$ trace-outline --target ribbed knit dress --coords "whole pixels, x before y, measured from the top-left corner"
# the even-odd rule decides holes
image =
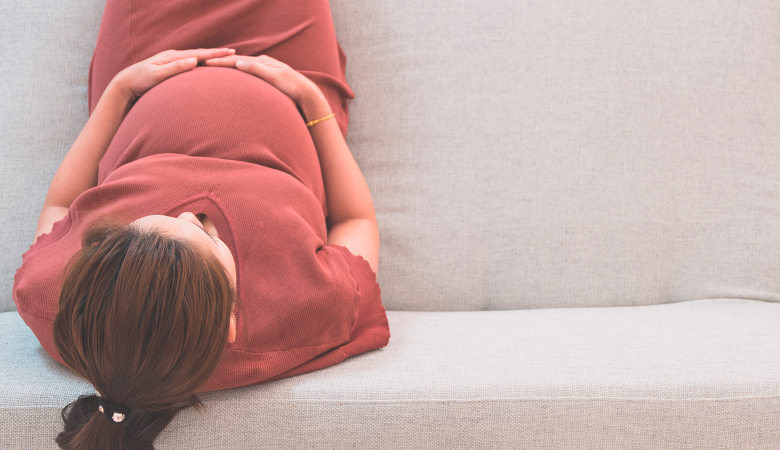
[[[175,217],[186,211],[209,216],[236,263],[238,294],[245,307],[245,316],[236,305],[237,332],[235,343],[227,344],[215,373],[200,391],[208,391],[265,382],[328,367],[356,354],[387,346],[390,333],[375,274],[363,257],[352,255],[345,247],[327,244],[327,203],[316,149],[300,112],[291,99],[264,80],[232,68],[198,67],[158,84],[139,99],[124,120],[99,164],[98,185],[82,193],[70,206],[69,213],[23,255],[23,263],[15,275],[13,295],[19,313],[49,355],[62,363],[52,341],[52,330],[65,263],[80,247],[81,232],[94,220],[107,215],[129,221],[156,213]],[[147,1],[107,0],[90,72],[89,99],[91,113],[112,77],[126,67],[166,49],[231,47],[240,55],[268,55],[285,62],[314,81],[325,94],[343,133],[346,137],[348,118],[347,100],[355,97],[344,76],[346,58],[336,39],[327,0],[244,0],[223,4],[205,0]]]

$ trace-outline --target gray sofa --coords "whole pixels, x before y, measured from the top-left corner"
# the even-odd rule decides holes
[[[338,38],[347,56],[347,79],[355,92],[347,141],[372,190],[382,242],[378,277],[392,335],[388,345],[319,371],[268,383],[203,394],[207,410],[181,412],[155,443],[159,449],[447,448],[612,449],[779,449],[780,440],[780,3],[760,0],[627,1],[515,0],[473,1],[333,0],[331,5]],[[10,0],[0,4],[0,106],[1,156],[0,363],[0,449],[56,448],[52,438],[63,428],[59,409],[91,388],[48,356],[15,311],[11,295],[13,275],[30,243],[50,179],[87,119],[87,72],[103,9],[102,0]]]

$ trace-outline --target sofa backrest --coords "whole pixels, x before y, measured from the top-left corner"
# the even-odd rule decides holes
[[[60,3],[43,0],[12,0],[0,2],[0,85],[0,217],[0,241],[2,245],[0,256],[0,312],[16,310],[12,297],[13,277],[22,260],[21,256],[29,247],[34,237],[37,222],[50,182],[60,163],[88,119],[87,92],[88,69],[95,43],[105,0],[68,0]]]
[[[473,310],[646,305],[706,298],[735,297],[780,302],[780,4],[758,0],[690,1],[495,1],[331,0],[338,39],[347,56],[347,79],[355,92],[347,141],[372,190],[382,240],[378,276],[387,310]],[[35,0],[3,5],[0,113],[3,211],[0,222],[5,247],[0,264],[1,306],[13,310],[10,294],[14,273],[28,247],[50,178],[85,122],[87,70],[103,6],[100,0],[54,3]]]

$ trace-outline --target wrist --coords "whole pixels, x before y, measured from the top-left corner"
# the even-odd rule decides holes
[[[129,85],[126,81],[126,76],[125,71],[121,71],[111,80],[105,91],[106,92],[110,92],[132,105],[137,99]]]
[[[318,88],[302,99],[299,105],[305,122],[309,122],[330,115],[332,112],[330,105],[322,92]]]

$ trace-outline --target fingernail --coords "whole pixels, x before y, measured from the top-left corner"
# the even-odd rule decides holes
[[[197,58],[193,57],[194,58],[190,58],[187,60],[187,64],[190,65],[197,64]]]
[[[248,62],[241,60],[236,63],[236,67],[240,69],[247,67],[248,63]]]

